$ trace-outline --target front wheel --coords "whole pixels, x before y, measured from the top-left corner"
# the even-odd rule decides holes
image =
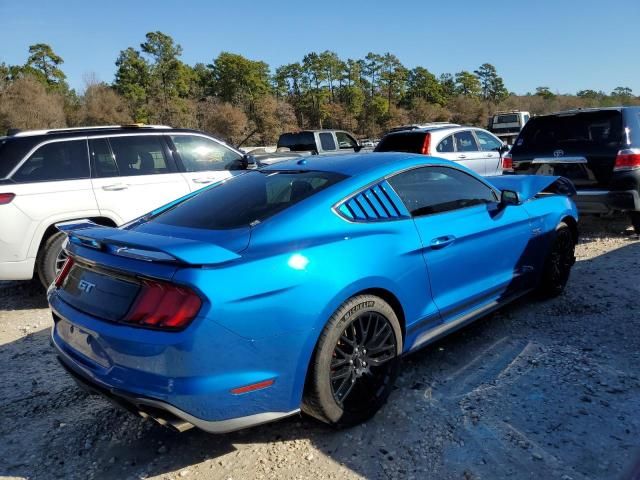
[[[563,291],[568,281],[571,268],[575,262],[575,242],[573,233],[566,223],[560,222],[555,231],[555,237],[546,258],[539,286],[538,291],[543,298],[551,298],[560,295]]]
[[[381,298],[371,295],[359,295],[348,300],[332,315],[320,336],[307,377],[302,406],[302,411],[321,421],[337,427],[349,427],[367,420],[379,410],[389,396],[398,373],[402,348],[402,335],[399,321],[393,309]]]
[[[45,289],[54,281],[58,273],[66,260],[67,256],[62,247],[66,234],[58,232],[48,238],[38,254],[36,265],[39,278]]]

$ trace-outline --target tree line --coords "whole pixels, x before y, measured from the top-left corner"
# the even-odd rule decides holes
[[[85,90],[79,93],[69,87],[62,66],[64,61],[49,45],[41,43],[30,46],[28,59],[24,65],[0,64],[0,135],[10,129],[45,128],[139,122],[167,124],[172,126],[204,130],[235,144],[265,145],[274,143],[280,133],[301,128],[337,128],[349,130],[361,137],[378,137],[387,129],[398,124],[443,121],[485,126],[489,115],[498,110],[521,109],[538,114],[570,108],[628,104],[640,105],[640,99],[627,87],[618,87],[608,94],[601,91],[583,90],[574,95],[554,93],[549,86],[539,86],[535,92],[519,95],[510,92],[494,66],[486,62],[475,70],[437,75],[422,66],[409,69],[392,53],[369,53],[362,59],[342,59],[333,51],[307,53],[300,61],[270,69],[267,63],[228,52],[222,52],[208,64],[200,63],[191,66],[181,61],[182,47],[163,32],[149,32],[138,48],[130,47],[120,52],[115,62],[115,78],[112,84],[98,81],[93,74],[85,77]]]

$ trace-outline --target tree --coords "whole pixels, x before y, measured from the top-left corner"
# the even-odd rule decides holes
[[[481,88],[482,99],[498,102],[502,100],[508,96],[508,90],[506,89],[502,78],[498,75],[495,67],[489,63],[485,63],[479,67],[479,69],[474,71],[474,73],[478,78]]]
[[[375,94],[375,91],[379,81],[380,73],[383,68],[383,57],[370,51],[366,56],[364,60],[364,67],[363,71],[368,78],[370,86],[370,95],[372,98]]]
[[[149,59],[149,78],[148,89],[149,93],[159,100],[160,111],[156,113],[161,123],[171,123],[172,115],[175,111],[174,101],[178,98],[185,97],[188,92],[189,80],[185,77],[189,76],[190,71],[179,59],[182,53],[182,47],[174,42],[171,37],[160,31],[146,33],[146,42],[141,44],[141,50]]]
[[[455,96],[457,92],[456,91],[456,82],[453,76],[449,73],[444,73],[440,75],[439,81],[441,86],[442,92],[443,97],[445,101]]]
[[[117,68],[114,85],[116,91],[126,99],[135,120],[139,122],[149,122],[148,102],[151,94],[150,89],[151,73],[150,65],[137,50],[130,47],[125,50],[121,51],[116,63]]]
[[[253,111],[256,100],[269,93],[271,89],[268,63],[250,60],[240,55],[227,52],[222,52],[210,66],[212,73],[212,93],[223,101],[245,108],[249,112]]]
[[[0,95],[0,133],[12,128],[25,129],[51,128],[66,127],[66,122],[64,108],[64,98],[57,92],[49,92],[41,81],[31,76],[24,76],[14,80]]]
[[[406,94],[410,104],[413,105],[417,99],[422,99],[434,104],[444,104],[445,98],[442,85],[435,76],[424,67],[417,67],[409,72],[407,82],[407,90]]]
[[[612,91],[611,96],[620,97],[633,97],[633,92],[631,88],[627,87],[617,87]]]
[[[555,94],[550,91],[549,87],[543,86],[541,86],[536,88],[536,90],[535,95],[543,98],[547,100],[551,99],[555,97]]]
[[[199,103],[198,110],[199,128],[216,136],[225,140],[232,145],[236,145],[245,138],[248,132],[249,124],[248,118],[242,109],[227,102],[221,102],[213,98],[209,98]]]
[[[111,87],[103,83],[90,83],[86,89],[80,100],[80,105],[78,110],[75,114],[72,123],[74,125],[100,125],[121,124],[132,123],[132,118],[130,112],[125,100]]]
[[[60,89],[62,92],[68,88],[65,81],[67,77],[59,67],[64,62],[62,58],[53,51],[52,47],[47,44],[41,43],[29,46],[29,56],[24,68],[24,73],[32,75],[47,85],[49,90]]]
[[[459,96],[460,95],[476,98],[480,97],[481,93],[481,85],[479,80],[476,76],[471,73],[467,71],[462,71],[455,74],[456,92]]]
[[[382,69],[380,75],[381,86],[386,92],[387,102],[387,110],[390,110],[394,99],[398,99],[402,97],[406,80],[408,75],[408,71],[396,56],[390,53],[385,53],[382,58]]]

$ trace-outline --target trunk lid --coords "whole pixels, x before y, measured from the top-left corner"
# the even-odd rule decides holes
[[[525,126],[511,151],[514,172],[518,174],[553,175],[569,178],[579,189],[600,188],[607,187],[611,179],[617,154],[621,147],[624,132],[622,113],[618,110],[601,110],[597,111],[573,112],[537,117],[530,120]]]

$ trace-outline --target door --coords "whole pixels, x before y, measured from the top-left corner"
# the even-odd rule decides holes
[[[480,175],[485,175],[485,162],[483,154],[479,150],[478,145],[475,138],[470,130],[463,130],[455,133],[443,139],[436,147],[436,156],[458,163],[472,170]]]
[[[481,152],[483,152],[485,161],[485,175],[489,176],[502,174],[502,166],[500,150],[502,148],[503,144],[498,138],[483,130],[473,130],[475,135]]]
[[[181,168],[182,174],[189,186],[190,191],[194,191],[221,180],[231,177],[234,172],[238,172],[242,161],[242,155],[219,142],[204,136],[192,134],[171,134],[166,136],[170,141],[169,143],[178,164]]]
[[[444,321],[452,321],[525,289],[533,277],[528,248],[531,232],[528,214],[519,206],[500,206],[495,191],[475,177],[455,168],[431,166],[418,168],[394,176],[389,181],[411,213],[422,241],[423,253],[431,281],[432,295]]]
[[[183,176],[177,171],[174,163],[168,159],[167,150],[162,135],[127,135],[93,139],[89,140],[90,151],[93,168],[92,184],[101,213],[124,223],[189,193],[189,188]]]

